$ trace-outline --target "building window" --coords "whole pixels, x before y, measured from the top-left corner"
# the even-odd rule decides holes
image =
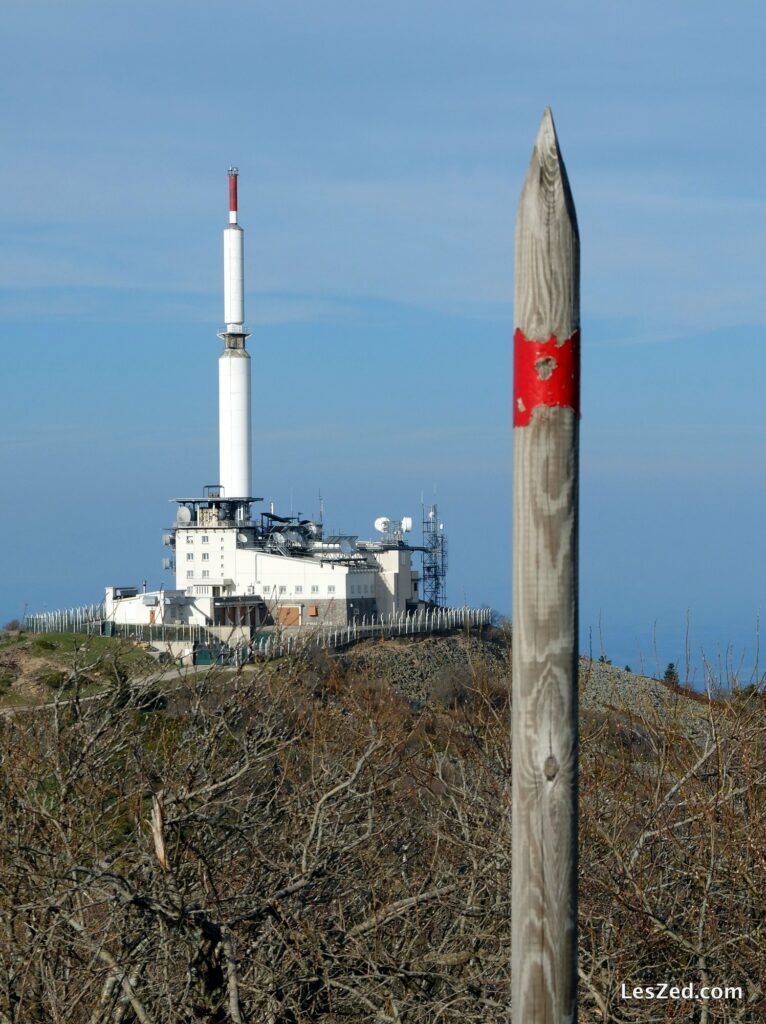
[[[312,594],[317,594],[319,591],[319,586],[317,585],[311,585],[311,586],[310,590]]]
[[[270,594],[271,590],[271,589],[270,585],[264,585],[263,588],[263,593],[266,594]]]
[[[201,538],[201,542],[204,544],[208,543],[209,538],[208,537],[207,535],[203,535]]]
[[[203,555],[201,556],[203,561],[208,561],[209,559],[209,553],[206,552],[201,554]]]
[[[187,575],[187,579],[190,579],[194,577],[194,571],[192,570],[187,570],[186,577]]]
[[[193,552],[187,552],[186,557],[187,561],[190,561],[194,559],[194,557]]]
[[[328,585],[327,589],[328,593],[335,593],[335,585]]]
[[[286,593],[287,588],[283,585],[279,585],[279,593],[281,594]]]
[[[194,539],[193,534],[189,533],[188,532],[186,536],[187,542],[188,544],[192,544]]]
[[[303,590],[303,589],[302,585],[296,585],[295,588],[295,593],[298,594],[302,594]]]
[[[204,578],[209,577],[209,570],[202,570],[202,577]]]

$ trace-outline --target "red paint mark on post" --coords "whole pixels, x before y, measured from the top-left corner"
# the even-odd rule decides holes
[[[514,335],[514,374],[513,427],[525,426],[530,423],[534,409],[540,406],[572,408],[579,417],[580,413],[580,331],[576,330],[571,337],[560,343],[554,334],[546,341],[530,341],[518,327]]]
[[[230,212],[237,212],[237,175],[230,172],[229,175],[229,208]]]

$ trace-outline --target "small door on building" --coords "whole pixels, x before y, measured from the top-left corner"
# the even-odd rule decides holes
[[[281,607],[277,609],[277,619],[279,624],[283,626],[295,626],[300,625],[300,611],[299,607]]]

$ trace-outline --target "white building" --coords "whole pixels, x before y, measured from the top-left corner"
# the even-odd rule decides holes
[[[319,524],[288,520],[274,524],[251,521],[237,523],[217,518],[215,526],[206,521],[208,511],[227,514],[218,499],[209,497],[201,500],[186,499],[178,506],[181,519],[163,539],[175,551],[175,558],[168,560],[175,569],[176,588],[142,593],[136,588],[106,588],[106,617],[116,623],[260,626],[280,624],[284,626],[337,625],[383,617],[418,607],[418,574],[412,568],[413,549],[398,536],[363,543],[352,537],[324,539]]]
[[[219,360],[219,484],[200,497],[177,499],[176,521],[162,540],[174,551],[164,566],[175,573],[175,589],[139,593],[138,588],[112,587],[106,588],[106,617],[121,624],[181,624],[258,627],[265,625],[304,626],[321,623],[337,625],[414,610],[418,602],[418,576],[411,565],[414,548],[404,541],[413,524],[408,517],[396,522],[383,517],[375,522],[382,538],[364,542],[352,536],[325,536],[321,523],[262,512],[254,515],[252,506],[261,500],[251,497],[251,360],[245,344],[249,334],[244,324],[243,232],[237,221],[237,170],[229,169],[230,221],[224,232],[224,327],[220,334],[224,347]]]
[[[227,502],[217,494],[200,499],[179,499],[175,527],[164,537],[166,544],[174,549],[175,593],[187,595],[190,616],[204,610],[211,625],[251,625],[278,624],[294,626],[328,623],[339,625],[411,610],[417,606],[418,575],[412,568],[413,548],[404,542],[405,531],[411,528],[411,520],[404,519],[379,540],[362,542],[351,536],[325,537],[320,523],[264,513],[257,519],[243,519],[239,502]]]

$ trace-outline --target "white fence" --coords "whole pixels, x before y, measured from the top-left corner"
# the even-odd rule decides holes
[[[310,633],[304,631],[288,634],[275,632],[267,637],[261,637],[253,646],[253,653],[260,658],[273,658],[312,648],[335,649],[346,647],[360,640],[375,637],[388,638],[418,634],[446,632],[458,629],[468,629],[488,625],[491,619],[491,608],[472,609],[464,608],[430,608],[407,614],[393,615],[380,619],[374,618],[368,621],[366,617],[345,627],[335,629],[324,627]]]
[[[219,637],[211,633],[205,626],[184,624],[158,625],[118,623],[105,619],[103,609],[98,606],[90,606],[96,609],[96,616],[83,618],[80,614],[81,609],[71,609],[61,612],[41,613],[25,616],[24,628],[31,632],[72,632],[150,642],[166,642],[181,641],[193,644],[221,643]]]
[[[425,608],[415,612],[384,617],[367,617],[341,628],[321,627],[310,630],[306,627],[292,631],[276,627],[266,635],[261,631],[248,647],[252,655],[260,659],[271,659],[314,648],[340,649],[364,639],[376,637],[388,638],[420,634],[447,632],[457,629],[468,629],[488,625],[491,618],[491,608]],[[221,638],[199,625],[161,625],[117,624],[105,621],[103,605],[91,605],[78,608],[46,612],[25,616],[25,628],[33,632],[78,632],[96,635],[120,636],[138,641],[153,642],[185,641],[190,644],[221,645]]]
[[[103,620],[105,615],[105,609],[103,604],[93,604],[73,608],[39,612],[34,614],[26,615],[24,621],[24,629],[33,632],[90,632],[89,627]]]

